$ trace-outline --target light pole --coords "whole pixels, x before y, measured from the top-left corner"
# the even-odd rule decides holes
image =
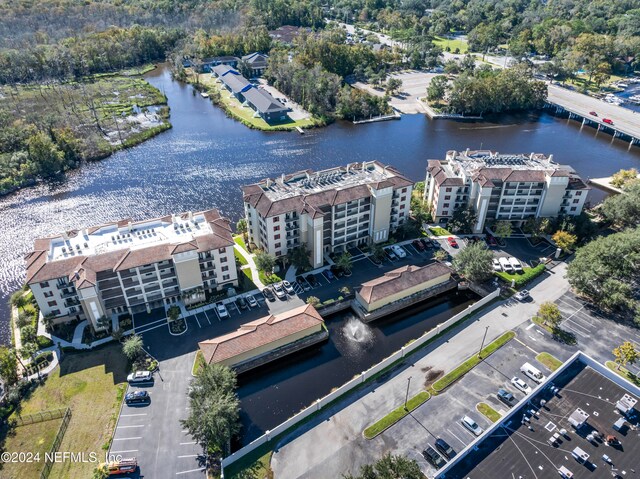
[[[481,354],[484,344],[489,327],[490,326],[486,326],[485,331],[480,348],[478,352],[478,358],[481,359]]]
[[[407,405],[408,399],[409,389],[411,378],[409,375],[408,380],[406,394],[405,398],[404,409],[406,411],[408,411]]]

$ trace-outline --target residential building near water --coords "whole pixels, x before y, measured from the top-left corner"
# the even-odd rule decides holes
[[[104,329],[101,319],[126,312],[133,313],[145,311],[182,301],[187,305],[200,303],[216,291],[238,284],[230,222],[214,209],[195,213],[191,212],[140,221],[123,220],[35,240],[34,250],[26,255],[27,271],[26,282],[30,287],[43,315],[52,317],[55,324],[75,320],[88,319],[96,330]]]
[[[306,170],[242,187],[243,199],[249,239],[255,246],[277,257],[283,256],[293,249],[305,245],[310,253],[311,265],[319,268],[323,263],[325,254],[345,251],[354,246],[387,242],[390,234],[408,219],[413,183],[402,175],[394,168],[375,161],[370,161],[319,171]]]
[[[553,217],[560,215],[580,215],[584,206],[589,188],[571,167],[554,162],[553,155],[546,156],[540,153],[522,154],[501,154],[487,150],[448,151],[444,160],[428,160],[424,198],[430,206],[434,222],[446,224],[452,217],[456,210],[470,206],[478,216],[472,233],[479,233],[494,221],[507,220],[520,227],[528,218]]]

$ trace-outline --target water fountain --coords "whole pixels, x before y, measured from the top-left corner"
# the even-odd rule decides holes
[[[347,339],[360,343],[364,343],[370,341],[373,337],[373,333],[370,327],[362,322],[361,320],[354,316],[353,316],[348,319],[343,329],[344,334]]]

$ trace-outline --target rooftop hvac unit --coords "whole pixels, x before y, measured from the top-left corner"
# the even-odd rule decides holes
[[[577,430],[586,423],[590,415],[583,410],[578,407],[571,415],[569,418],[569,423],[573,425]]]
[[[589,454],[587,453],[579,447],[577,447],[572,451],[572,455],[579,463],[583,464],[587,462],[589,458]]]
[[[624,414],[628,413],[633,409],[637,402],[637,400],[628,394],[624,394],[621,399],[618,400],[616,404],[616,409],[617,409]]]

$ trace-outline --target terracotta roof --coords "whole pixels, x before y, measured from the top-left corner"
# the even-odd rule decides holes
[[[510,182],[544,182],[546,178],[545,172],[541,170],[513,170],[505,179],[505,181]]]
[[[207,363],[217,363],[234,357],[300,332],[322,323],[323,319],[312,305],[305,305],[277,315],[271,315],[243,325],[237,330],[223,336],[200,342],[199,346]]]
[[[386,273],[383,276],[367,282],[363,284],[359,294],[367,303],[373,303],[436,278],[443,275],[451,273],[451,269],[441,263],[434,263],[421,267],[413,265],[408,265]]]

